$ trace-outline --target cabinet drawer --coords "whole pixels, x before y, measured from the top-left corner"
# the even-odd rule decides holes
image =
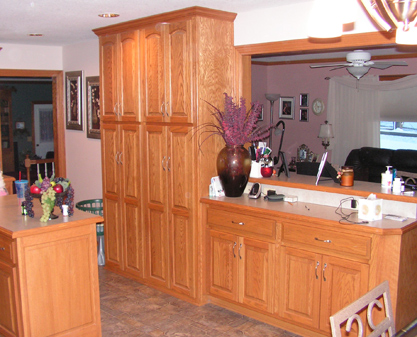
[[[251,234],[256,237],[276,239],[276,228],[274,220],[246,214],[224,211],[226,210],[213,209],[209,209],[207,218],[208,226],[213,227],[222,227],[222,229],[230,229],[232,233],[241,234],[239,233]]]
[[[0,236],[0,259],[6,262],[13,263],[13,255],[12,244],[12,240],[6,237],[2,236]]]
[[[328,250],[336,252],[345,253],[362,257],[370,258],[371,242],[371,238],[354,234],[342,233],[328,230],[313,228],[306,226],[290,223],[284,223],[283,226],[282,240],[284,244],[295,243],[299,246],[301,245],[319,248],[323,250]]]

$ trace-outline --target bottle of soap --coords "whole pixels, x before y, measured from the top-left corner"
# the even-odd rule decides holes
[[[381,187],[387,188],[391,188],[392,184],[392,173],[390,172],[390,168],[393,166],[386,166],[387,168],[386,172],[381,174]]]

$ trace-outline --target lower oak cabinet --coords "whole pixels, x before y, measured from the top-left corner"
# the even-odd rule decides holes
[[[365,293],[367,289],[369,268],[367,264],[357,262],[289,247],[281,247],[280,256],[280,286],[278,302],[278,313],[280,317],[325,331],[330,333],[330,326],[329,317],[336,312],[351,303]]]
[[[207,267],[207,290],[213,302],[248,315],[263,319],[267,322],[304,335],[313,336],[330,336],[330,316],[355,300],[368,291],[370,269],[369,264],[371,253],[372,236],[323,227],[321,223],[299,220],[288,220],[278,216],[270,216],[260,213],[243,210],[210,205],[207,209],[207,247],[208,252]]]
[[[209,291],[212,295],[231,301],[242,303],[254,309],[271,312],[272,308],[272,276],[274,256],[273,251],[273,244],[259,240],[242,236],[238,236],[230,233],[210,230],[210,278]]]

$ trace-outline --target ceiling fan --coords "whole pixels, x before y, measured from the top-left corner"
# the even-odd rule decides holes
[[[401,61],[385,62],[371,61],[371,53],[361,50],[355,50],[346,55],[346,59],[348,63],[336,64],[328,64],[314,65],[310,65],[310,68],[335,67],[332,70],[343,68],[346,68],[349,73],[353,76],[359,80],[363,76],[368,72],[370,68],[386,69],[392,66],[407,66],[407,62]]]

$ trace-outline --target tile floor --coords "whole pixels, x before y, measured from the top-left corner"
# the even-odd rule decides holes
[[[229,337],[245,336],[250,337],[297,337],[297,335],[216,306],[210,304],[200,307],[196,306],[113,273],[99,267],[101,305],[102,337],[114,336],[121,337],[127,336],[156,337],[160,336],[181,337],[198,337],[202,336]]]

